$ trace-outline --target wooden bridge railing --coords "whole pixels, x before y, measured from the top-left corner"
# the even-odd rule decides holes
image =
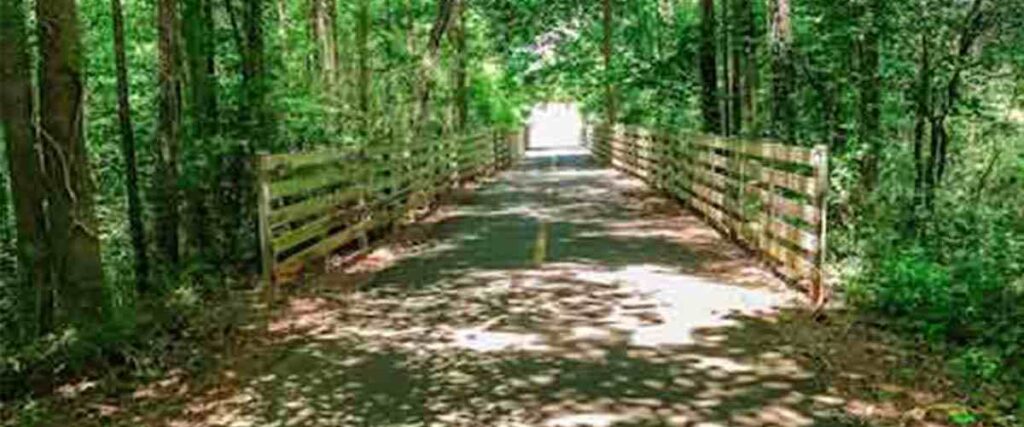
[[[617,126],[611,129],[606,126],[595,130],[591,148],[598,159],[680,199],[699,212],[714,226],[770,261],[784,276],[805,286],[816,304],[822,304],[827,297],[823,274],[826,240],[827,212],[825,198],[828,188],[828,151],[823,145],[808,148],[763,141],[754,141],[697,134],[671,134],[654,132],[640,128]]]
[[[434,197],[457,184],[511,165],[522,153],[522,132],[486,131],[442,140],[430,140],[401,145],[395,144],[372,146],[360,151],[326,151],[291,154],[258,155],[256,160],[258,199],[259,233],[264,281],[269,284],[285,280],[311,263],[349,246],[365,250],[368,233],[392,223],[411,212],[430,203]]]

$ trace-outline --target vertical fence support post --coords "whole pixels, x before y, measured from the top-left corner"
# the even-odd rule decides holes
[[[740,222],[738,227],[741,237],[746,237],[748,225],[748,218],[746,206],[746,187],[745,158],[744,154],[746,141],[737,138],[732,145],[735,165],[737,172],[737,192],[736,207]]]
[[[360,223],[365,220],[369,219],[371,215],[370,203],[372,203],[372,199],[368,199],[368,195],[372,194],[367,190],[372,190],[374,186],[374,180],[375,170],[370,153],[366,148],[362,148],[359,152],[360,166],[365,167],[365,175],[362,180],[362,185],[360,186],[358,203],[360,211],[358,217]],[[366,249],[369,245],[369,239],[365,230],[359,232],[359,236],[358,240],[360,249]]]
[[[768,163],[762,163],[759,169],[759,181],[768,183],[766,191],[767,191],[765,203],[768,203],[765,210],[764,220],[761,225],[762,229],[760,245],[762,255],[768,251],[772,243],[771,228],[775,215],[775,201],[777,197],[775,182],[771,173],[771,169],[764,166]],[[761,147],[762,152],[761,155],[762,159],[773,158],[771,146],[768,146],[768,153],[764,153],[765,146]]]
[[[268,155],[258,154],[255,160],[255,165],[257,181],[258,226],[261,262],[261,282],[268,304],[271,302],[273,289],[275,285],[274,268],[274,257],[270,224],[271,193],[268,174]]]
[[[665,191],[665,164],[664,160],[666,157],[665,140],[661,131],[655,131],[653,134],[653,148],[652,153],[653,163],[652,167],[655,172],[655,188],[661,191]]]
[[[827,302],[829,297],[825,282],[825,264],[827,253],[827,201],[826,197],[829,187],[829,158],[827,146],[817,144],[812,151],[812,164],[814,172],[816,190],[814,202],[819,211],[818,249],[815,261],[814,288],[812,295],[816,309],[820,310]]]
[[[489,140],[490,144],[490,150],[492,158],[492,162],[491,173],[495,175],[502,166],[501,156],[497,137],[496,139],[496,135],[493,131]]]
[[[684,201],[688,206],[693,207],[690,200],[692,189],[689,175],[691,166],[690,161],[691,161],[689,151],[691,142],[692,134],[681,134],[678,141],[679,145],[677,149],[679,154],[678,168],[677,173],[679,176],[677,181],[680,189],[680,199]]]

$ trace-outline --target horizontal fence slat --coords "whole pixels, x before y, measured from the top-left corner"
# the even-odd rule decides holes
[[[271,200],[276,200],[288,197],[297,196],[330,187],[352,182],[366,171],[353,168],[346,168],[341,165],[336,165],[329,168],[320,168],[298,176],[294,176],[284,180],[270,182]]]
[[[827,188],[827,153],[824,147],[807,148],[759,140],[754,141],[697,134],[671,134],[634,127],[613,127],[600,126],[595,129],[591,151],[614,168],[637,177],[687,203],[714,225],[762,253],[779,267],[780,272],[796,280],[811,279],[820,287],[822,254],[825,248],[824,225],[825,209],[823,196]]]
[[[341,204],[347,203],[358,199],[359,195],[363,193],[363,187],[346,187],[322,196],[312,197],[293,204],[290,204],[274,210],[270,214],[270,223],[273,228],[281,224],[303,219],[325,212]]]
[[[758,221],[765,225],[770,232],[777,238],[782,239],[789,243],[802,249],[810,254],[818,252],[818,237],[811,233],[789,224],[776,217],[761,216]]]
[[[820,210],[814,206],[795,201],[761,188],[755,188],[751,187],[751,191],[755,193],[759,201],[764,204],[774,212],[801,220],[812,225],[817,225],[820,221]]]
[[[353,208],[331,213],[304,224],[298,228],[293,230],[289,230],[274,238],[272,242],[276,254],[286,252],[295,247],[311,240],[328,232],[332,228],[340,226],[348,219],[355,216],[359,209]]]
[[[338,232],[324,239],[309,247],[289,256],[280,262],[281,265],[286,265],[298,262],[304,262],[313,258],[319,258],[325,256],[337,248],[353,241],[373,224],[373,218],[367,218],[359,223]]]
[[[285,174],[291,171],[298,169],[332,163],[343,162],[347,160],[351,160],[356,157],[355,153],[351,153],[332,151],[319,151],[315,152],[294,154],[289,154],[267,155],[263,165],[264,171],[271,174],[278,173]]]
[[[257,160],[257,176],[260,193],[259,215],[262,257],[266,280],[273,282],[277,271],[327,255],[357,239],[363,239],[367,232],[428,203],[438,194],[458,182],[489,173],[517,158],[522,146],[523,132],[498,132],[487,130],[442,139],[386,140],[359,150],[350,149],[267,155],[260,155]]]

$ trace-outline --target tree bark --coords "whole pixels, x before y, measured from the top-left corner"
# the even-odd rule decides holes
[[[928,34],[921,34],[921,55],[918,70],[915,119],[913,152],[916,171],[914,201],[915,208],[921,205],[924,199],[926,175],[926,167],[924,157],[924,140],[927,129],[926,125],[931,109],[931,64]],[[916,225],[916,220],[911,222]]]
[[[322,83],[332,90],[335,88],[339,72],[338,67],[338,52],[336,36],[336,16],[334,0],[310,0],[310,21],[311,31],[315,45],[314,53],[317,70]],[[364,7],[361,1],[359,8]]]
[[[729,61],[728,73],[729,95],[727,100],[729,115],[729,135],[739,135],[742,131],[742,82],[741,57],[743,53],[743,46],[741,42],[743,35],[740,24],[742,8],[741,0],[732,0],[730,4],[724,5],[723,12],[731,6],[732,10],[728,15],[723,14],[725,20],[726,36],[725,50],[727,49]]]
[[[785,141],[792,141],[795,137],[794,75],[794,65],[792,55],[792,32],[790,16],[789,0],[772,0],[772,51],[773,55],[772,66],[772,133],[777,137]]]
[[[605,120],[607,125],[613,125],[617,122],[618,110],[616,88],[613,79],[612,70],[613,39],[614,35],[613,11],[611,0],[603,0],[602,4],[603,30],[603,43],[602,48],[604,63],[604,74],[606,95],[605,104]]]
[[[131,114],[124,33],[123,12],[121,0],[111,0],[113,22],[119,129],[120,133],[122,157],[125,164],[126,174],[126,191],[128,202],[129,225],[135,260],[135,270],[137,289],[141,292],[148,291],[149,266],[145,240],[145,234],[138,178],[135,141]]]
[[[743,42],[743,108],[746,112],[744,126],[748,133],[755,136],[759,135],[758,122],[757,90],[759,83],[759,64],[757,56],[757,43],[759,36],[757,32],[755,13],[752,0],[739,0],[742,4],[740,14],[742,22],[741,27]]]
[[[879,23],[881,11],[881,0],[868,0],[866,7],[861,17],[862,26],[865,30],[859,51],[860,55],[859,86],[859,123],[861,140],[867,147],[866,153],[861,165],[861,183],[862,191],[867,194],[873,191],[877,184],[879,171],[878,164],[881,153],[881,82],[879,73],[880,57],[880,39]]]
[[[945,86],[945,95],[944,100],[938,113],[934,115],[933,136],[937,141],[936,145],[937,153],[933,153],[935,168],[933,179],[935,186],[940,186],[946,170],[949,139],[949,131],[946,124],[946,120],[950,115],[955,113],[959,103],[960,89],[963,71],[969,61],[969,57],[976,43],[986,29],[988,21],[982,8],[984,0],[974,0],[963,24],[958,39],[958,47],[954,62],[953,72]]]
[[[178,182],[179,176],[179,157],[181,138],[181,87],[177,41],[179,37],[178,32],[177,0],[158,0],[157,6],[158,48],[158,70],[159,102],[157,136],[154,155],[156,166],[154,189],[155,221],[156,239],[162,266],[174,272],[180,260],[179,239],[179,227],[180,223]]]
[[[748,45],[746,41],[747,33],[747,20],[749,12],[749,0],[732,0],[732,6],[730,40],[732,60],[732,96],[731,100],[733,113],[732,122],[732,134],[737,135],[744,133],[744,124],[748,121],[746,117],[750,114],[749,110],[745,111],[746,87],[747,74],[746,69],[749,65],[746,57]]]
[[[466,31],[465,22],[465,5],[461,5],[458,11],[451,32],[453,44],[456,52],[456,63],[454,72],[455,100],[455,124],[456,130],[460,132],[465,130],[468,124],[469,99],[468,82],[468,56]]]
[[[215,72],[215,54],[214,25],[211,0],[183,0],[184,34],[189,82],[189,101],[192,114],[193,133],[195,138],[206,139],[216,134],[218,130],[217,82]]]
[[[244,0],[242,18],[242,25],[244,48],[242,54],[242,85],[243,101],[241,118],[246,130],[247,136],[255,142],[258,137],[262,141],[267,137],[266,132],[270,130],[269,116],[266,110],[267,80],[265,73],[265,57],[262,20],[264,0]]]
[[[720,107],[722,114],[722,135],[731,135],[732,113],[731,115],[732,83],[730,71],[730,59],[731,53],[728,41],[730,31],[729,10],[728,11],[730,0],[722,0],[719,4],[721,17],[720,21],[721,27],[718,37],[718,48],[721,70],[720,78],[722,82],[721,94],[720,99],[721,103]]]
[[[721,124],[721,115],[719,107],[719,99],[716,57],[717,53],[715,39],[716,32],[715,9],[714,0],[701,0],[701,38],[699,50],[699,62],[701,77],[701,108],[704,130],[711,133],[720,133],[722,129]]]
[[[0,63],[0,117],[6,149],[15,218],[20,279],[16,289],[20,339],[27,340],[52,330],[53,291],[46,279],[46,244],[44,232],[43,187],[38,184],[43,181],[37,149],[33,112],[32,69],[28,48],[25,6],[21,0],[2,0],[0,4],[0,58],[5,58]]]
[[[93,184],[83,132],[84,59],[80,41],[76,2],[72,0],[50,0],[37,2],[37,14],[40,54],[40,69],[39,82],[41,150],[47,189],[47,207],[50,279],[58,294],[63,322],[87,327],[102,324],[105,304],[98,224],[94,213]]]
[[[369,37],[371,21],[369,0],[359,0],[357,11],[357,30],[356,38],[358,61],[358,71],[357,82],[361,129],[364,135],[369,136],[370,126],[371,77],[369,43]]]
[[[417,135],[422,135],[429,121],[431,96],[435,83],[433,75],[439,59],[441,43],[450,26],[455,10],[461,6],[462,0],[441,0],[438,4],[438,11],[429,36],[427,48],[423,56],[420,71],[420,84],[418,92],[418,111],[415,128]]]

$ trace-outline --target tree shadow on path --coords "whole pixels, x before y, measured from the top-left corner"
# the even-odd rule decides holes
[[[242,426],[381,426],[414,425],[480,426],[870,426],[863,418],[901,423],[899,414],[862,413],[866,400],[846,395],[821,374],[837,370],[819,366],[804,343],[792,338],[816,327],[793,319],[802,318],[790,292],[746,254],[676,205],[644,190],[638,183],[594,166],[586,155],[537,157],[477,191],[462,204],[433,219],[427,244],[382,263],[354,293],[326,285],[290,298],[284,313],[270,325],[270,341],[225,375],[224,384],[182,401],[179,414],[172,419],[140,415],[131,421],[140,424]]]

